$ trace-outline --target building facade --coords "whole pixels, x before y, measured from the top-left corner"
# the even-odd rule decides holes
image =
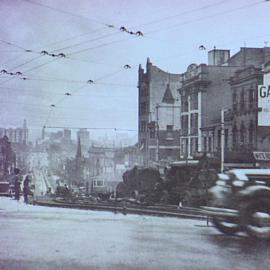
[[[216,134],[215,133],[215,123],[220,121],[221,109],[227,108],[231,101],[231,97],[229,79],[239,67],[224,65],[228,60],[229,54],[228,50],[216,50],[216,49],[208,53],[208,60],[212,65],[201,64],[199,65],[193,64],[189,65],[186,72],[182,74],[182,84],[179,90],[181,105],[181,132],[180,136],[181,152],[181,158],[191,158],[199,152],[214,152]]]
[[[179,159],[180,145],[179,141],[180,123],[179,113],[180,107],[180,102],[177,96],[177,90],[180,86],[180,75],[168,73],[153,65],[148,57],[146,67],[146,72],[140,65],[139,70],[138,92],[139,90],[138,101],[139,109],[138,122],[139,126],[138,128],[139,132],[138,136],[140,153],[142,157],[142,163],[146,165],[152,164],[156,162]]]
[[[257,126],[258,107],[257,102],[257,93],[258,85],[261,85],[263,82],[263,73],[261,68],[257,68],[253,66],[248,67],[240,70],[235,73],[231,80],[232,102],[233,121],[232,122],[232,150],[244,152],[249,151],[253,151],[260,148],[260,145],[259,136],[260,138],[259,129]]]
[[[221,127],[221,115],[213,123],[203,129],[204,135],[212,134],[213,147],[211,149],[204,147],[204,151],[209,152],[210,149],[215,156],[220,157],[221,149],[221,135],[223,132],[224,138],[224,142],[225,162],[232,163],[239,163],[243,162],[251,164],[255,162],[253,153],[257,151],[269,151],[270,142],[267,137],[270,132],[269,127],[265,126],[263,127],[258,125],[258,114],[260,110],[258,106],[258,86],[264,83],[264,73],[262,67],[265,62],[270,59],[270,48],[241,48],[240,51],[227,60],[226,66],[232,67],[237,66],[238,68],[229,79],[230,91],[231,100],[228,100],[224,115],[224,131]]]

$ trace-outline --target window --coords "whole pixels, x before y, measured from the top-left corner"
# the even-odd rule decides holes
[[[254,91],[255,90],[251,89],[249,91],[249,107],[250,109],[254,107],[254,102],[255,98]]]
[[[244,89],[243,87],[241,91],[240,102],[240,110],[243,112],[245,109],[245,94]]]
[[[181,111],[184,112],[188,112],[188,96],[184,94],[181,94]]]
[[[217,139],[217,147],[220,148],[221,148],[221,130],[218,130]]]
[[[146,122],[145,121],[141,121],[140,130],[141,132],[145,132],[146,130]]]
[[[173,138],[173,125],[167,125],[167,138]]]
[[[238,131],[236,126],[234,126],[232,131],[233,139],[233,147],[236,148],[237,147],[238,139]]]
[[[188,135],[188,115],[184,115],[182,116],[181,117],[181,134],[185,136],[186,135]]]
[[[104,181],[100,180],[94,180],[93,182],[93,186],[96,187],[100,187],[104,186]]]
[[[244,125],[242,122],[240,130],[240,143],[241,145],[245,144],[245,136],[246,130]]]
[[[153,160],[151,161],[156,160],[156,150],[154,149],[150,149],[150,160]]]
[[[253,121],[251,121],[249,126],[248,135],[248,140],[251,147],[253,146],[254,140],[254,126]]]
[[[166,155],[168,160],[171,161],[173,160],[173,149],[167,149],[166,151]]]
[[[208,137],[208,151],[211,152],[212,152],[212,138],[210,137]]]
[[[155,127],[151,127],[150,129],[149,127],[150,133],[150,138],[153,139],[156,137],[156,131]]]
[[[237,95],[236,90],[234,90],[233,95],[233,111],[236,112],[237,110]]]
[[[198,115],[197,113],[193,113],[192,115],[191,113],[191,134],[196,135],[198,134]]]
[[[207,137],[204,137],[203,140],[203,144],[204,150],[206,153],[207,149]]]
[[[227,150],[228,146],[228,136],[229,134],[228,129],[225,129],[224,132],[224,146]]]
[[[198,94],[199,93],[195,92],[191,94],[190,97],[190,109],[193,110],[197,110],[198,108]]]
[[[191,138],[191,150],[190,150],[192,155],[196,153],[197,151],[198,153],[198,138]]]

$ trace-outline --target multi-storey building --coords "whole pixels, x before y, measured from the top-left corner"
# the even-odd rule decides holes
[[[258,108],[257,101],[257,93],[258,85],[263,84],[263,73],[261,68],[257,68],[253,66],[248,67],[237,71],[230,81],[232,93],[232,110],[233,114],[232,129],[232,151],[240,151],[253,150],[258,149],[259,145],[259,141],[258,139],[259,135],[257,125]]]
[[[238,70],[229,78],[231,100],[228,100],[226,106],[222,109],[225,109],[224,136],[225,159],[228,163],[243,162],[249,163],[253,162],[253,151],[266,151],[270,149],[269,141],[265,140],[266,135],[270,133],[269,127],[262,127],[258,126],[258,110],[259,112],[257,95],[258,89],[258,85],[263,84],[263,75],[262,64],[270,59],[270,48],[241,48],[240,51],[230,58],[228,60],[226,64],[229,67],[238,66]],[[216,155],[220,156],[221,144],[221,135],[222,131],[221,126],[221,115],[218,115],[211,125],[202,129],[204,134],[204,135],[212,133],[213,146],[211,149]],[[209,152],[209,148],[203,146],[203,150]],[[207,139],[203,138],[204,142]]]
[[[208,57],[209,65],[203,64],[198,65],[194,64],[189,65],[186,72],[182,76],[182,84],[179,90],[181,105],[181,132],[180,136],[181,150],[181,158],[191,158],[198,152],[212,152],[214,147],[215,130],[213,126],[216,119],[220,119],[220,113],[221,109],[226,108],[231,101],[229,79],[239,67],[235,66],[230,66],[224,65],[228,60],[230,55],[228,50],[217,50],[215,49],[209,52]]]
[[[192,158],[196,152],[207,152],[220,156],[222,136],[224,132],[224,146],[227,152],[236,152],[244,149],[257,150],[265,148],[265,138],[268,131],[266,127],[258,127],[257,119],[258,117],[257,88],[263,81],[262,64],[270,60],[270,47],[262,48],[240,48],[239,52],[230,57],[230,50],[220,50],[214,49],[208,52],[208,64],[191,64],[183,74],[169,74],[152,65],[149,59],[147,61],[146,72],[139,66],[139,145],[145,161],[159,161],[163,159],[178,159],[180,154],[180,158]],[[223,110],[225,119],[224,130],[221,130],[221,117]],[[180,136],[180,141],[175,137]]]
[[[139,95],[139,102],[138,100],[139,108],[139,135],[138,133],[140,151],[142,158],[142,163],[147,164],[163,160],[175,160],[179,159],[180,145],[179,140],[180,120],[179,118],[180,102],[177,96],[177,90],[180,86],[180,75],[168,73],[153,65],[152,65],[148,57],[146,67],[146,73],[140,65],[139,70],[139,79],[138,83]]]

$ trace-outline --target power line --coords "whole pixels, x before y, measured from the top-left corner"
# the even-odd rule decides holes
[[[130,40],[130,37],[126,38],[124,38],[119,40],[115,40],[110,42],[104,43],[96,46],[90,47],[76,51],[68,54],[68,56],[70,56],[78,54],[91,50],[96,49],[107,46],[113,44],[128,40]]]
[[[121,32],[112,32],[114,33],[104,35],[93,39],[91,39],[77,43],[67,46],[60,48],[56,50],[53,51],[55,51],[64,50],[80,46],[87,43],[95,41],[106,38],[112,36],[113,36],[120,33]]]
[[[145,23],[144,23],[140,25],[135,26],[137,27],[146,26],[154,24],[157,24],[161,22],[173,19],[178,17],[181,16],[193,13],[198,11],[203,10],[217,6],[222,5],[220,4],[226,3],[229,1],[227,0],[223,0],[213,4],[209,4],[201,7],[189,10],[183,11],[183,12],[172,15],[162,18],[158,19]]]
[[[240,10],[252,7],[259,4],[265,3],[265,1],[261,1],[253,3],[246,5],[245,5],[235,8],[220,12],[216,13],[206,16],[201,17],[196,19],[188,20],[181,23],[169,26],[165,28],[159,28],[155,30],[150,31],[145,33],[147,35],[154,33],[163,31],[167,30],[181,26],[191,23],[192,23],[215,17],[218,16],[234,12],[238,10]]]
[[[7,45],[18,48],[24,51],[25,51],[29,50],[25,48],[15,44],[13,42],[9,42],[2,39],[0,39],[0,43],[1,42]]]
[[[116,74],[117,73],[119,73],[119,69],[118,71],[110,74],[108,74],[97,79],[96,81],[98,81],[104,78],[110,77]],[[54,110],[53,109],[52,107],[49,112],[48,117],[47,117],[44,125],[46,125],[48,122]],[[75,93],[79,92],[82,89],[86,87],[86,85],[85,85],[81,87],[72,92],[72,96]],[[57,105],[64,101],[67,98],[65,97],[61,98],[57,103]]]
[[[40,68],[57,60],[59,59],[57,58],[55,59],[54,59],[50,61],[46,62],[42,64],[40,64],[36,66],[34,66],[34,67],[22,72],[23,73],[32,71]],[[5,84],[5,83],[14,79],[16,77],[11,77],[11,78],[1,83],[0,84],[1,85]],[[24,65],[19,65],[22,66]]]
[[[35,5],[42,7],[44,7],[51,10],[74,17],[90,21],[103,25],[107,27],[114,27],[114,26],[100,21],[95,19],[91,19],[87,17],[85,17],[81,15],[73,13],[74,12],[67,11],[57,8],[34,1],[30,0],[22,0],[24,1],[32,4]]]
[[[92,34],[101,31],[99,30],[104,30],[103,26],[102,28],[97,29],[90,32],[84,33],[85,34],[75,35],[74,36],[64,39],[60,40],[50,43],[49,43],[45,45],[41,48],[39,49],[45,48],[49,46],[51,46],[61,43],[71,40],[74,40],[80,37]],[[61,50],[59,49],[55,49],[54,51]]]

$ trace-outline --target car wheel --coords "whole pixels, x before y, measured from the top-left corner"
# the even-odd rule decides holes
[[[254,238],[263,239],[269,239],[270,241],[270,200],[268,199],[259,199],[258,201],[254,201],[248,204],[241,212],[241,219],[246,231],[248,235]]]
[[[217,229],[221,232],[225,234],[232,235],[237,233],[241,231],[242,229],[238,221],[234,219],[225,218],[221,217],[213,217],[212,220],[212,222]]]

